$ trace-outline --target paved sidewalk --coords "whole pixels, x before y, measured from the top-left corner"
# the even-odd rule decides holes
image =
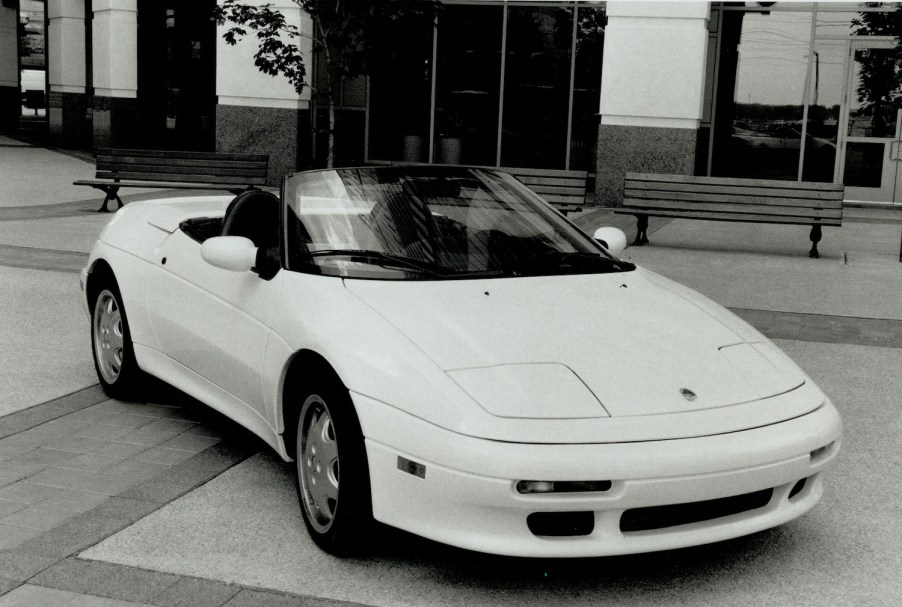
[[[65,154],[0,138],[0,183],[12,184],[0,192],[0,454],[0,607],[19,605],[118,606],[369,605],[692,604],[895,605],[902,594],[899,507],[902,489],[894,480],[900,465],[902,369],[902,263],[898,263],[902,210],[847,209],[844,227],[824,230],[821,260],[808,259],[807,228],[686,221],[652,221],[650,246],[626,249],[625,257],[711,296],[776,340],[830,394],[843,413],[846,426],[843,453],[829,476],[824,502],[810,514],[778,529],[702,548],[620,558],[555,561],[488,557],[446,547],[397,532],[382,531],[370,559],[337,560],[321,554],[305,536],[291,483],[291,467],[278,460],[256,437],[189,397],[158,384],[141,404],[112,401],[99,390],[90,357],[87,321],[81,309],[75,273],[83,264],[94,238],[110,216],[94,213],[102,198],[88,188],[71,188],[71,180],[93,175],[91,164]],[[634,236],[634,219],[594,208],[575,217],[587,232],[601,225],[618,225]],[[154,191],[129,193],[125,201],[168,194]]]

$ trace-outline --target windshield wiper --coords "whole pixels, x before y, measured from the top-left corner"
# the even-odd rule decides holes
[[[552,274],[562,271],[566,273],[605,273],[630,271],[635,268],[634,264],[591,252],[572,252],[550,251],[535,257],[522,261],[513,268],[514,274],[527,275]]]
[[[391,265],[414,269],[428,274],[435,277],[447,277],[449,271],[441,265],[412,258],[385,253],[379,251],[358,249],[329,249],[310,252],[308,257],[341,256],[353,257],[355,261],[383,266]]]

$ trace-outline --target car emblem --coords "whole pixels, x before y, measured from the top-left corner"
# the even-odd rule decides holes
[[[697,399],[697,395],[692,391],[683,387],[680,391],[681,395],[688,401],[693,402]]]

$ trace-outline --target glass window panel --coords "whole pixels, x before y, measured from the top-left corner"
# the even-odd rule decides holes
[[[712,174],[722,176],[793,180],[798,178],[803,110],[804,86],[807,68],[812,13],[775,11],[764,13],[729,11],[724,16],[719,93],[714,144]]]
[[[573,38],[573,9],[560,7],[510,7],[508,14],[507,47],[505,70],[505,101],[504,105],[501,164],[505,166],[563,169],[565,164],[572,42]]]
[[[419,16],[409,15],[397,20],[378,41],[377,57],[378,63],[373,66],[370,82],[370,122],[369,159],[423,162],[428,161],[428,149],[431,103],[433,39],[433,17],[428,14]],[[345,102],[351,105],[362,105],[365,98],[365,87],[353,80],[358,89],[350,88],[351,83],[346,83]]]
[[[879,143],[849,142],[846,146],[845,168],[843,183],[847,186],[870,187],[880,187],[882,179],[885,144]]]
[[[867,36],[871,35],[888,36],[899,36],[901,23],[896,12],[866,11],[855,11],[829,12],[819,8],[816,23],[816,36],[820,37],[829,36]]]
[[[803,181],[833,182],[839,128],[840,106],[842,102],[845,88],[845,64],[848,51],[847,43],[841,42],[817,41],[814,51],[814,63],[811,80],[811,88],[805,149]]]
[[[596,6],[578,8],[577,39],[574,81],[572,129],[570,147],[570,168],[574,170],[594,170],[597,147],[598,122],[602,61],[602,54],[606,21],[604,9]]]
[[[853,78],[852,89],[849,101],[849,115],[846,133],[851,137],[893,138],[896,133],[897,110],[902,106],[902,92],[899,75],[902,70],[902,61],[896,57],[897,51],[893,49],[863,49],[854,51]]]
[[[434,162],[450,164],[496,165],[503,15],[501,6],[479,6],[445,5],[440,13],[436,81]]]

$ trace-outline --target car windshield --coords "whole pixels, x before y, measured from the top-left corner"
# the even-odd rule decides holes
[[[632,271],[633,265],[614,258],[510,175],[490,169],[455,167],[376,167],[302,172],[287,177],[283,185],[283,198],[286,202],[286,262],[289,270],[345,277],[398,280],[439,280]]]

